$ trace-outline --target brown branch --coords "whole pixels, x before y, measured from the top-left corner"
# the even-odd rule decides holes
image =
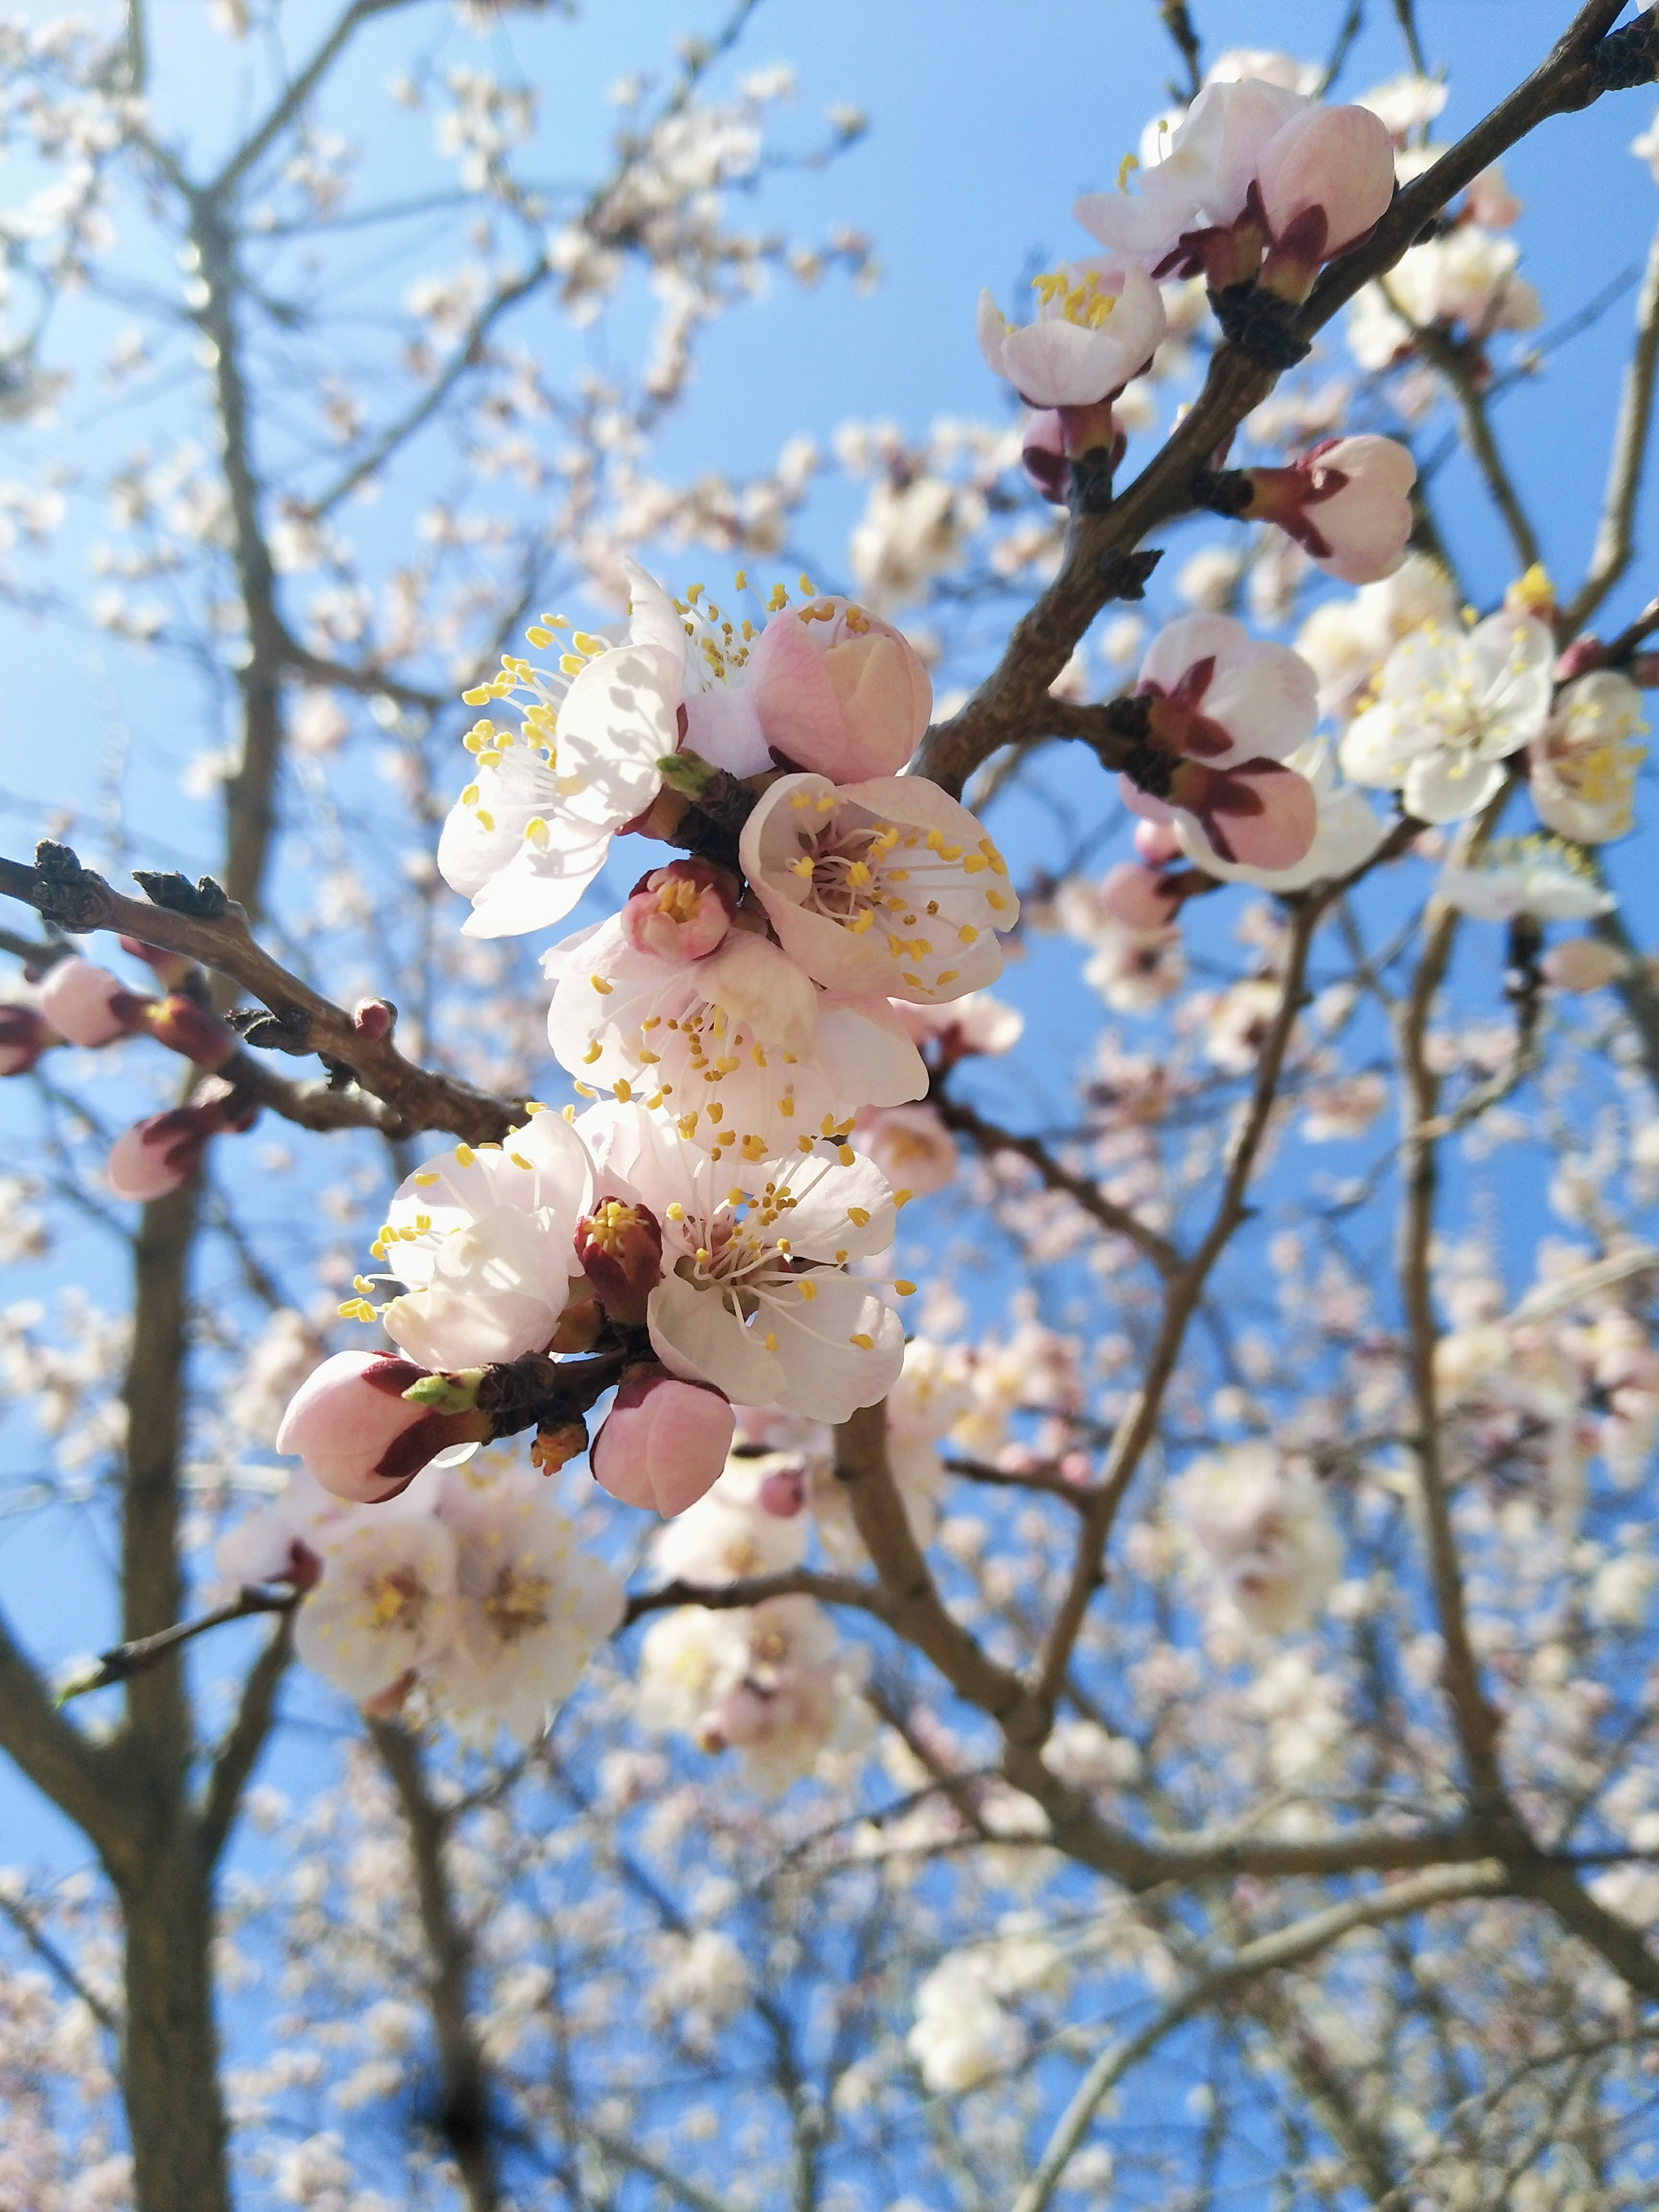
[[[88,1837],[106,1859],[127,1852],[132,1840],[127,1832],[127,1813],[106,1747],[92,1743],[58,1709],[33,1668],[14,1640],[5,1621],[0,1618],[0,1745],[33,1783]]]
[[[1060,573],[1016,626],[998,665],[957,714],[927,732],[916,769],[956,794],[969,774],[1002,745],[1028,738],[1043,727],[1048,688],[1109,593],[1098,566],[1103,554],[1135,548],[1150,531],[1191,509],[1191,479],[1273,387],[1277,373],[1256,365],[1231,343],[1222,343],[1212,354],[1205,386],[1188,416],[1146,469],[1103,514],[1085,514],[1073,520]],[[1432,216],[1498,157],[1549,116],[1587,106],[1598,94],[1588,56],[1619,15],[1623,0],[1589,0],[1546,61],[1468,134],[1396,198],[1364,245],[1328,265],[1291,327],[1297,339],[1307,343],[1356,292],[1395,265]]]
[[[1513,1889],[1546,1905],[1571,1932],[1598,1954],[1631,1989],[1650,2000],[1659,2000],[1659,1957],[1650,1948],[1646,1934],[1599,1904],[1583,1889],[1568,1866],[1540,1856],[1511,1859],[1507,1868]]]
[[[368,1038],[357,1029],[350,1015],[281,966],[253,939],[246,914],[236,905],[210,919],[121,896],[90,872],[82,872],[66,904],[63,887],[21,863],[0,859],[0,891],[58,918],[76,932],[110,929],[188,956],[252,994],[276,1016],[295,1041],[291,1049],[313,1053],[350,1071],[362,1090],[391,1109],[391,1117],[333,1115],[303,1086],[268,1087],[266,1094],[288,1117],[310,1126],[338,1127],[355,1118],[400,1135],[423,1129],[443,1129],[470,1143],[498,1141],[526,1110],[526,1102],[497,1097],[455,1079],[420,1068],[403,1057],[391,1036]]]
[[[1584,627],[1627,568],[1633,550],[1635,515],[1650,434],[1656,374],[1659,371],[1659,233],[1655,232],[1636,308],[1636,342],[1623,379],[1602,511],[1588,574],[1581,588],[1560,613],[1562,640],[1571,640]]]
[[[1091,1494],[1091,1486],[1073,1482],[1049,1467],[1015,1472],[1005,1470],[976,1460],[955,1457],[943,1462],[948,1473],[981,1485],[1054,1496],[1080,1511],[1085,1508]]]
[[[397,1794],[407,1827],[422,1922],[430,1960],[426,1992],[438,2049],[441,2083],[437,2126],[460,2172],[467,2212],[494,2212],[501,2202],[487,2069],[467,2006],[473,1943],[459,1919],[443,1856],[450,1820],[427,1790],[418,1740],[396,1721],[371,1720],[368,1730]]]
[[[1437,1182],[1437,1147],[1430,1131],[1437,1118],[1440,1082],[1426,1063],[1425,1036],[1432,1006],[1448,967],[1460,917],[1451,907],[1443,907],[1435,919],[1408,998],[1396,1016],[1395,1028],[1401,1075],[1403,1197],[1398,1261],[1408,1340],[1408,1359],[1419,1433],[1416,1451],[1436,1613],[1444,1650],[1443,1677],[1478,1810],[1496,1816],[1505,1805],[1497,1758],[1498,1717],[1486,1700],[1468,1630],[1441,1450],[1434,1359],[1438,1332],[1434,1312],[1431,1261]],[[1480,817],[1469,839],[1471,854],[1488,836],[1510,793],[1507,784]]]
[[[829,1604],[849,1605],[886,1618],[887,1600],[880,1587],[855,1578],[799,1569],[714,1585],[699,1584],[678,1579],[657,1589],[629,1596],[621,1630],[650,1613],[678,1607],[697,1607],[709,1610],[743,1609],[783,1595],[805,1595]]]
[[[1020,1157],[1033,1167],[1047,1188],[1066,1194],[1104,1229],[1133,1243],[1165,1278],[1177,1274],[1185,1261],[1176,1247],[1127,1210],[1108,1198],[1091,1179],[1060,1164],[1037,1138],[1019,1136],[987,1121],[966,1103],[935,1094],[931,1102],[947,1127],[967,1137],[988,1158],[1005,1152]]]
[[[1521,570],[1529,570],[1540,559],[1540,545],[1492,431],[1485,393],[1478,380],[1479,344],[1473,341],[1460,343],[1442,330],[1417,324],[1403,311],[1386,282],[1382,288],[1391,310],[1411,330],[1414,350],[1446,380],[1455,396],[1467,444],[1507,531]]]

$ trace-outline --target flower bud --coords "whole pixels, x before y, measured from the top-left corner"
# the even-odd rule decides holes
[[[578,1221],[574,1241],[578,1261],[607,1314],[618,1326],[643,1326],[650,1293],[662,1279],[662,1235],[659,1223],[648,1208],[612,1198],[603,1199],[590,1214]]]
[[[1272,243],[1260,280],[1263,287],[1293,302],[1306,299],[1321,264],[1358,243],[1388,210],[1395,180],[1393,140],[1381,118],[1358,106],[1310,106],[1292,118],[1267,143],[1255,179]]]
[[[1136,822],[1133,840],[1136,852],[1150,866],[1157,867],[1182,858],[1184,851],[1174,823],[1142,819]]]
[[[1547,948],[1539,963],[1540,971],[1547,983],[1571,993],[1587,993],[1600,989],[1627,973],[1632,963],[1620,949],[1586,936],[1566,939]]]
[[[490,1432],[489,1417],[477,1413],[446,1413],[407,1400],[405,1390],[426,1379],[428,1371],[396,1356],[353,1352],[334,1355],[313,1371],[291,1400],[275,1440],[277,1451],[299,1456],[313,1479],[330,1493],[356,1504],[380,1504],[398,1495],[436,1454],[458,1443],[485,1440]]]
[[[142,1023],[159,1042],[204,1067],[213,1071],[223,1066],[238,1050],[238,1041],[233,1030],[210,1011],[183,994],[173,993],[161,1000],[139,1000]]]
[[[1022,428],[1022,462],[1026,476],[1044,499],[1061,507],[1066,503],[1070,477],[1067,461],[1066,429],[1059,409],[1029,410]]]
[[[763,1480],[757,1492],[758,1504],[763,1511],[776,1518],[789,1519],[799,1513],[805,1503],[805,1491],[803,1472],[799,1467],[789,1466],[771,1470]]]
[[[1275,523],[1304,548],[1317,566],[1342,580],[1355,585],[1381,580],[1401,567],[1413,522],[1408,495],[1416,478],[1416,465],[1406,447],[1391,439],[1364,435],[1321,441],[1291,468],[1249,470],[1252,495],[1247,515]]]
[[[33,1007],[26,1005],[0,1004],[0,1078],[24,1073],[33,1067],[42,1054],[55,1040],[55,1032]]]
[[[106,1045],[129,1031],[136,1014],[147,1002],[129,990],[113,973],[82,958],[72,957],[54,964],[40,990],[40,1006],[44,1018],[70,1042],[89,1048]]]
[[[1172,925],[1181,902],[1164,878],[1145,866],[1122,862],[1110,870],[1099,886],[1099,902],[1103,911],[1126,928],[1140,935],[1159,933]]]
[[[750,655],[750,685],[763,736],[774,752],[796,766],[842,783],[895,775],[905,765],[927,726],[932,710],[932,684],[916,651],[897,629],[842,599],[824,597],[780,613],[769,623]]]
[[[355,1031],[366,1041],[373,1042],[384,1041],[391,1036],[396,1019],[396,1009],[387,1001],[376,998],[368,998],[360,1001],[355,1009],[352,1018]]]
[[[737,908],[738,885],[726,872],[701,860],[686,859],[649,872],[639,880],[620,913],[621,928],[632,950],[666,960],[688,963],[702,958],[722,943]]]
[[[219,1133],[246,1131],[258,1116],[258,1104],[224,1079],[215,1077],[202,1086],[191,1103],[141,1120],[115,1141],[105,1166],[106,1181],[116,1196],[144,1202],[166,1196],[188,1182],[197,1170],[209,1138]]]
[[[647,1362],[629,1368],[617,1389],[612,1407],[592,1444],[589,1463],[599,1484],[620,1502],[655,1510],[665,1519],[684,1512],[709,1490],[722,1472],[734,1432],[735,1419],[730,1401],[712,1386],[680,1381],[655,1362]]]

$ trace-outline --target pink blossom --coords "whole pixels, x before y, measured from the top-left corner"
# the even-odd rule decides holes
[[[132,1017],[142,1002],[112,972],[78,957],[58,962],[49,973],[41,988],[40,1004],[43,1017],[71,1043],[90,1048],[101,1047],[128,1032],[132,1025]]]
[[[1307,551],[1317,566],[1347,583],[1376,582],[1395,573],[1402,564],[1413,521],[1408,495],[1417,476],[1415,463],[1405,447],[1392,439],[1363,435],[1321,441],[1291,467],[1248,471],[1253,493],[1249,516],[1274,522]]]
[[[1070,478],[1066,428],[1059,409],[1029,410],[1022,428],[1022,464],[1030,483],[1047,501],[1060,505],[1066,505]]]
[[[391,1354],[350,1352],[334,1355],[314,1370],[291,1399],[275,1440],[276,1451],[297,1456],[323,1490],[356,1504],[377,1504],[398,1496],[438,1453],[458,1443],[482,1441],[489,1434],[489,1417],[475,1413],[446,1413],[407,1399],[403,1394],[430,1371]]]
[[[1180,899],[1164,876],[1146,866],[1125,862],[1112,868],[1099,886],[1098,897],[1103,912],[1131,931],[1149,934],[1161,932],[1169,927],[1178,912]]]
[[[23,1005],[0,1004],[0,1079],[25,1073],[33,1066],[42,1054],[55,1040],[54,1031],[33,1007]]]
[[[1523,204],[1508,187],[1500,166],[1495,163],[1480,173],[1472,181],[1466,194],[1465,208],[1469,219],[1486,229],[1496,231],[1511,228],[1523,210]]]
[[[665,1519],[682,1514],[710,1490],[722,1471],[734,1432],[735,1418],[726,1395],[710,1386],[678,1379],[655,1362],[647,1362],[629,1369],[618,1387],[611,1410],[592,1445],[589,1463],[599,1484],[623,1504],[655,1509]]]
[[[1312,784],[1281,761],[1310,737],[1317,714],[1316,678],[1309,665],[1286,647],[1257,642],[1231,617],[1198,613],[1170,623],[1155,640],[1143,665],[1134,699],[1144,702],[1144,734],[1124,763],[1120,785],[1126,805],[1142,817],[1166,826],[1184,814],[1200,827],[1207,843],[1224,860],[1270,868],[1291,867],[1310,850],[1319,823],[1317,799]]]
[[[1184,850],[1173,824],[1140,818],[1135,824],[1133,840],[1136,852],[1148,866],[1156,868],[1182,858]]]
[[[762,1478],[756,1495],[761,1510],[774,1518],[792,1519],[802,1510],[805,1501],[805,1477],[801,1467],[795,1462],[774,1468]]]
[[[1011,1049],[1023,1034],[1025,1020],[1018,1010],[980,990],[953,1001],[929,1004],[896,1000],[889,1002],[902,1026],[919,1049],[935,1043],[939,1062],[948,1065],[968,1055],[999,1056]]]
[[[769,623],[750,654],[749,682],[762,732],[774,757],[843,784],[896,774],[907,763],[932,716],[932,684],[915,649],[897,629],[842,599],[825,596],[781,612]],[[695,714],[687,744],[698,750]]]
[[[1027,325],[1011,325],[1000,313],[988,289],[981,295],[977,334],[988,366],[1014,386],[1029,406],[1042,410],[1093,410],[1108,402],[1147,366],[1166,331],[1166,315],[1162,295],[1144,270],[1133,263],[1100,259],[1063,265],[1032,280],[1038,302],[1036,319]],[[1067,452],[1080,450],[1067,434]]]
[[[953,1178],[957,1166],[955,1143],[933,1106],[919,1103],[866,1111],[858,1116],[853,1133],[857,1144],[892,1185],[912,1196],[926,1196],[941,1188]]]
[[[739,887],[726,872],[699,859],[684,859],[648,872],[635,885],[618,917],[623,933],[632,950],[671,962],[689,963],[707,957],[724,940],[737,908]]]
[[[1264,149],[1255,179],[1271,243],[1260,279],[1264,287],[1293,301],[1305,299],[1322,264],[1358,244],[1386,211],[1395,190],[1394,148],[1387,125],[1368,109],[1357,106],[1310,106],[1285,125]]]

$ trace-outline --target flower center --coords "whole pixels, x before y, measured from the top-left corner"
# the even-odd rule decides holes
[[[1105,325],[1117,305],[1117,295],[1104,290],[1097,272],[1087,271],[1080,283],[1073,281],[1063,270],[1041,273],[1031,281],[1042,309],[1049,319],[1059,319],[1086,329],[1099,329]]]
[[[552,1583],[544,1576],[524,1574],[509,1566],[500,1571],[494,1589],[483,1600],[483,1609],[503,1643],[509,1645],[531,1631],[546,1625],[549,1616],[548,1603],[552,1593]]]
[[[399,1566],[385,1571],[364,1583],[362,1624],[374,1632],[415,1633],[418,1631],[429,1596],[416,1571],[410,1566]]]
[[[629,1235],[643,1225],[638,1210],[616,1199],[606,1200],[583,1224],[592,1241],[611,1257],[623,1256]]]

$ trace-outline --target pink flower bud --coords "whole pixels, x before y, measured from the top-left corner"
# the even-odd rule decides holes
[[[842,783],[895,775],[903,768],[927,726],[932,709],[932,684],[920,657],[899,631],[843,599],[824,597],[775,616],[752,649],[749,666],[755,705],[767,744],[799,769],[819,773]]]
[[[599,1201],[592,1213],[579,1219],[573,1239],[578,1262],[611,1320],[621,1326],[642,1327],[650,1295],[663,1278],[661,1225],[648,1208],[611,1197]]]
[[[1573,640],[1558,657],[1553,672],[1554,681],[1559,685],[1565,684],[1585,673],[1599,668],[1606,658],[1606,646],[1595,634],[1586,633]]]
[[[330,1493],[356,1504],[379,1504],[398,1495],[437,1453],[459,1442],[481,1441],[489,1434],[489,1417],[477,1413],[444,1413],[407,1400],[403,1394],[429,1371],[390,1354],[351,1352],[336,1354],[315,1368],[290,1401],[275,1441],[277,1451],[299,1456],[313,1479]]]
[[[1143,820],[1137,821],[1133,841],[1137,853],[1149,866],[1158,867],[1182,858],[1184,851],[1172,821]]]
[[[1552,945],[1544,952],[1539,964],[1545,981],[1558,988],[1577,994],[1599,990],[1628,972],[1631,963],[1627,956],[1616,947],[1587,937],[1577,937]]]
[[[1181,902],[1162,877],[1146,866],[1124,862],[1110,870],[1099,886],[1099,903],[1103,912],[1129,931],[1144,934],[1158,933],[1170,926]]]
[[[763,1478],[757,1490],[757,1501],[762,1510],[772,1516],[782,1519],[793,1518],[800,1512],[805,1503],[805,1492],[803,1474],[798,1467],[788,1467],[773,1470]]]
[[[1395,187],[1395,156],[1390,132],[1379,117],[1357,106],[1311,106],[1292,118],[1267,142],[1257,171],[1256,184],[1272,245],[1260,279],[1264,287],[1295,301],[1306,298],[1320,265],[1358,243],[1388,209]]]
[[[387,1001],[376,998],[368,998],[360,1001],[355,1009],[352,1018],[355,1031],[368,1042],[381,1042],[391,1036],[397,1017],[397,1009]]]
[[[722,1473],[734,1432],[735,1419],[730,1401],[711,1386],[679,1381],[657,1363],[647,1361],[627,1370],[590,1453],[591,1471],[601,1486],[623,1504],[656,1510],[664,1518],[678,1516],[705,1495]]]
[[[1413,523],[1408,495],[1417,476],[1415,463],[1404,446],[1391,439],[1362,435],[1322,441],[1291,468],[1248,471],[1254,492],[1249,516],[1273,521],[1297,541],[1325,571],[1352,585],[1380,580],[1400,568]]]
[[[259,1106],[229,1083],[216,1077],[202,1086],[191,1103],[141,1120],[115,1141],[106,1164],[106,1179],[115,1195],[146,1203],[181,1188],[196,1172],[209,1139],[218,1133],[246,1131],[257,1118]]]
[[[1059,410],[1052,409],[1028,412],[1022,430],[1022,462],[1028,478],[1045,499],[1056,505],[1066,505],[1069,480],[1066,432]]]
[[[183,994],[174,993],[158,1001],[141,1001],[141,1020],[159,1042],[204,1067],[211,1070],[222,1066],[238,1050],[238,1041],[234,1032],[212,1012]]]
[[[221,1127],[216,1117],[196,1106],[185,1106],[143,1118],[116,1139],[106,1163],[106,1180],[115,1196],[142,1202],[160,1199],[183,1187],[197,1171],[208,1139]]]
[[[55,1041],[54,1032],[34,1008],[25,1005],[0,1004],[0,1078],[20,1074],[32,1068],[44,1051]]]
[[[634,951],[670,961],[689,963],[706,957],[724,940],[737,908],[739,886],[726,872],[701,860],[687,859],[648,872],[634,888],[619,916],[623,933]]]
[[[91,1048],[105,1045],[128,1032],[145,1000],[129,991],[116,975],[84,959],[73,957],[58,963],[50,971],[40,992],[40,1008],[46,1019],[70,1042]]]

